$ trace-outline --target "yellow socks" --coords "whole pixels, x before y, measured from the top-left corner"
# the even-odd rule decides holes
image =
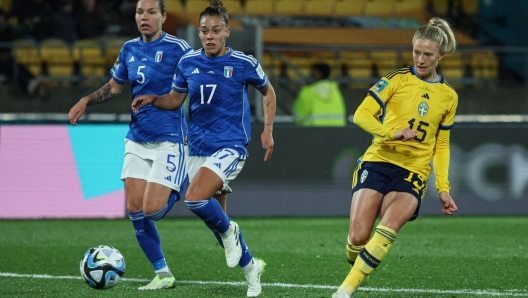
[[[357,289],[368,276],[379,264],[388,252],[397,235],[396,231],[384,226],[378,225],[372,238],[360,252],[358,258],[356,258],[354,266],[352,268],[342,284],[339,288],[339,290],[344,290],[351,294]],[[347,244],[347,257],[349,252]]]
[[[350,268],[352,268],[356,259],[358,255],[364,247],[364,245],[360,246],[356,246],[351,244],[347,235],[346,253],[348,262],[350,264]]]

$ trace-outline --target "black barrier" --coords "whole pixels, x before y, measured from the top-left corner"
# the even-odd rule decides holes
[[[228,196],[228,214],[234,216],[348,216],[350,207],[351,193],[351,178],[357,158],[361,156],[372,140],[371,136],[358,127],[332,128],[321,128],[275,127],[273,134],[276,145],[271,162],[263,163],[264,151],[261,147],[260,139],[261,127],[255,126],[252,131],[252,142],[249,148],[250,156],[238,178],[230,184],[235,191]],[[528,127],[521,125],[511,125],[500,127],[496,125],[465,125],[455,125],[451,134],[451,157],[450,170],[451,194],[458,206],[460,215],[508,214],[515,215],[528,214],[528,131]],[[430,176],[428,192],[423,202],[421,210],[421,215],[441,215],[441,207],[435,187],[434,175]],[[172,209],[170,214],[175,216],[192,215],[183,204],[179,203]]]

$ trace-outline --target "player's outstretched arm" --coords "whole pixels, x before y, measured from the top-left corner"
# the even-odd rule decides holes
[[[454,201],[448,192],[440,192],[439,197],[443,207],[442,212],[446,215],[453,215],[458,209]]]
[[[75,126],[78,120],[85,112],[87,106],[91,105],[100,104],[106,102],[110,100],[116,96],[122,91],[123,85],[118,83],[112,79],[110,79],[109,82],[104,85],[98,90],[93,93],[82,98],[78,102],[78,103],[71,108],[68,114],[68,119],[71,124]]]
[[[274,143],[272,133],[273,129],[273,125],[276,109],[276,95],[271,83],[268,83],[267,87],[258,90],[263,95],[264,117],[264,130],[261,136],[262,147],[266,150],[264,160],[266,162],[270,160],[274,147]]]
[[[164,110],[176,110],[182,106],[188,93],[182,93],[171,90],[169,94],[161,95],[162,96],[154,95],[142,95],[135,98],[132,103],[132,110],[136,113],[138,112],[140,107],[150,104],[157,108]]]

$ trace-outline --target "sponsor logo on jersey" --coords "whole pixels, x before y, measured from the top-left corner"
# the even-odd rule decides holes
[[[421,96],[423,98],[430,99],[429,95],[427,94],[429,93],[426,93]]]
[[[429,109],[429,108],[426,102],[421,102],[418,107],[418,112],[420,116],[420,117],[424,117],[427,113]]]
[[[215,74],[215,72],[213,71],[209,71],[206,73],[211,74]]]
[[[147,58],[142,58],[141,61],[147,61]]]
[[[224,66],[224,76],[227,78],[231,78],[233,74],[233,67],[231,66]]]
[[[362,173],[361,177],[360,178],[360,182],[363,183],[366,179],[368,175],[368,171],[365,169]]]
[[[191,74],[199,74],[200,73],[198,68],[197,68],[191,72],[193,73]]]
[[[383,79],[381,79],[374,85],[374,89],[379,93],[381,93],[389,83],[389,82]]]
[[[133,55],[128,61],[129,62],[134,62],[135,60]]]
[[[155,62],[161,62],[163,54],[163,51],[157,51],[155,57]]]

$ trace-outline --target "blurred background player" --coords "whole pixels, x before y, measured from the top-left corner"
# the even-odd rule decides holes
[[[293,105],[293,120],[296,125],[301,126],[346,126],[347,122],[346,115],[346,107],[341,92],[337,83],[329,80],[331,70],[329,65],[325,63],[317,63],[310,66],[310,75],[313,80],[311,84],[302,87]]]
[[[253,257],[243,239],[237,223],[231,221],[225,212],[225,194],[231,191],[228,185],[240,172],[248,155],[247,148],[250,141],[250,108],[247,93],[247,84],[254,86],[263,96],[265,126],[261,138],[262,145],[266,152],[264,158],[265,163],[270,159],[274,146],[272,133],[276,104],[276,95],[260,65],[256,59],[226,46],[226,40],[230,34],[226,9],[220,0],[212,0],[210,6],[201,13],[199,19],[199,35],[203,48],[186,54],[179,63],[176,77],[170,93],[162,96],[148,95],[140,96],[134,99],[132,106],[135,111],[149,103],[161,109],[173,110],[179,108],[188,94],[189,98],[189,158],[188,169],[190,185],[185,197],[185,201],[191,211],[201,218],[213,232],[225,250],[227,265],[231,268],[240,265],[248,283],[247,297],[258,296],[261,292],[260,278],[265,266],[263,261]],[[217,199],[224,200],[224,210]]]
[[[448,23],[440,18],[432,18],[427,25],[423,26],[416,31],[412,40],[414,65],[388,73],[369,90],[366,97],[354,114],[354,123],[374,136],[373,143],[366,151],[354,173],[353,182],[353,192],[350,216],[350,228],[346,246],[347,258],[352,267],[348,275],[332,298],[349,298],[379,264],[388,252],[398,233],[405,223],[415,219],[418,215],[421,202],[427,190],[427,181],[431,170],[430,163],[432,159],[436,180],[436,185],[444,214],[451,215],[458,210],[449,193],[448,171],[450,156],[450,130],[454,122],[458,99],[457,93],[436,70],[439,61],[447,54],[452,54],[456,48],[455,37]],[[378,215],[382,217],[371,239],[371,233]]]
[[[184,142],[187,126],[184,108],[171,111],[160,110],[153,106],[149,106],[137,113],[133,113],[125,141],[125,155],[121,178],[124,182],[128,213],[133,225],[140,246],[155,269],[156,276],[149,285],[138,288],[142,290],[150,290],[175,287],[175,279],[168,267],[161,247],[160,237],[154,221],[164,217],[186,188],[186,160],[187,150]],[[130,81],[133,97],[151,93],[168,93],[178,61],[186,53],[192,50],[188,43],[162,31],[162,25],[166,17],[164,0],[138,0],[135,18],[141,37],[129,41],[124,44],[118,58],[111,71],[112,79],[96,92],[82,98],[70,111],[68,117],[71,124],[76,125],[78,120],[84,113],[87,106],[107,102],[120,93],[126,81]]]

